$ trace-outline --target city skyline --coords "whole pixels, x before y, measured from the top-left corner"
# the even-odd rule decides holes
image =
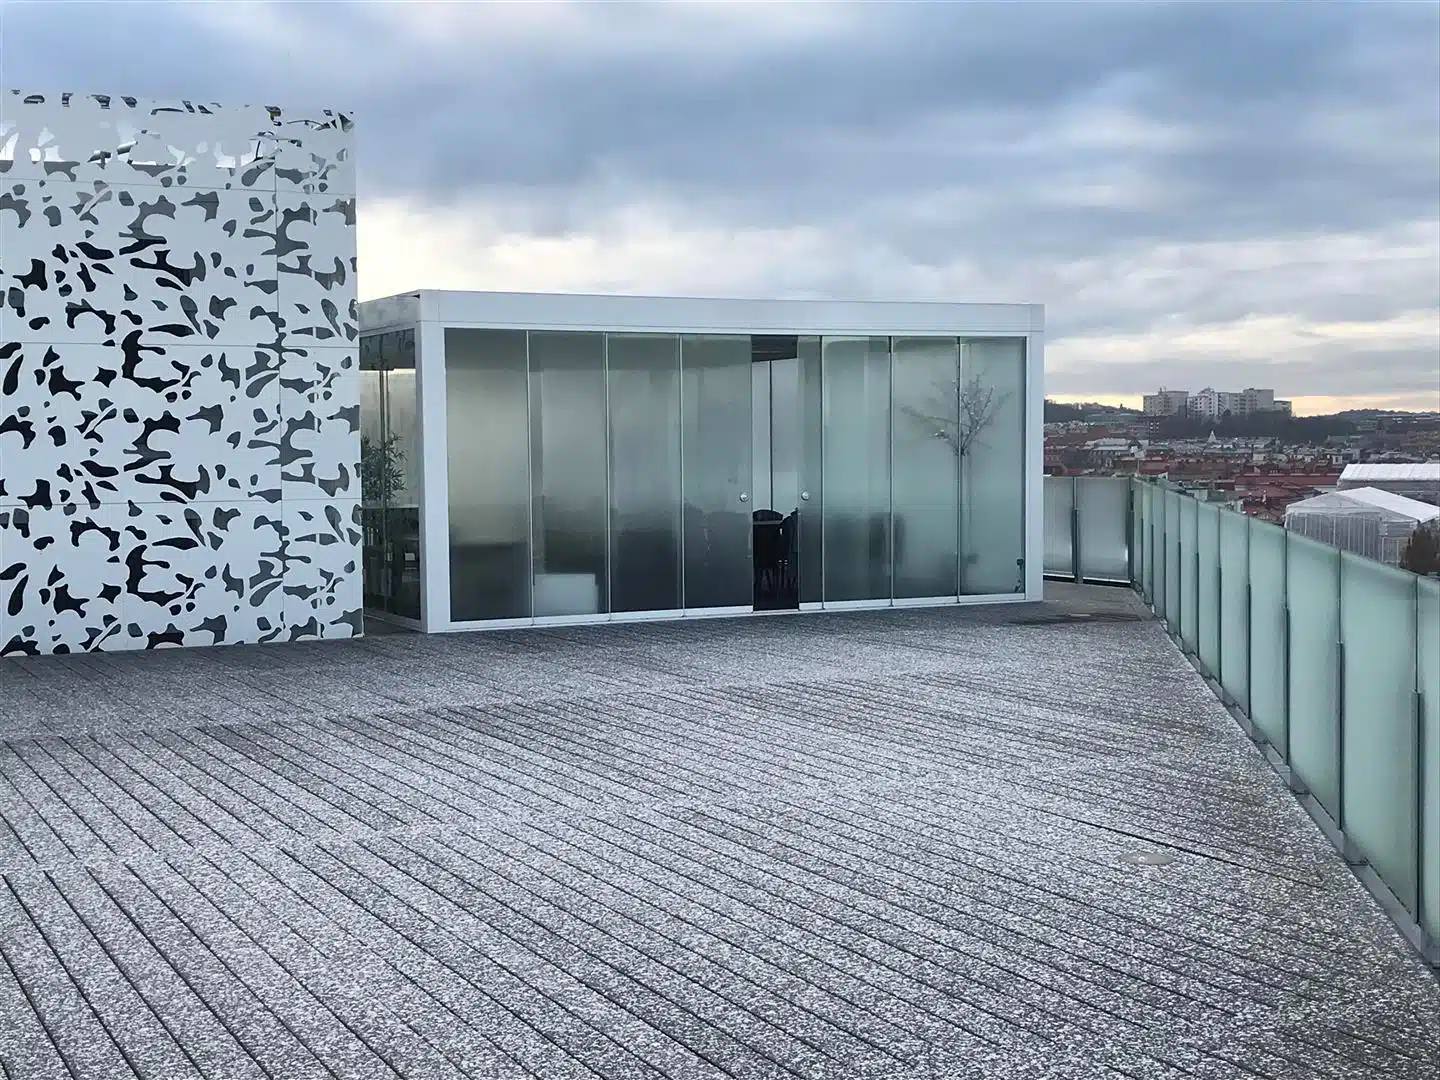
[[[1047,390],[1054,399],[1135,400],[1157,385],[1285,386],[1299,415],[1359,408],[1440,408],[1440,55],[1440,10],[1432,5],[1051,5],[1029,11],[999,5],[721,4],[630,5],[45,4],[0,1],[0,59],[7,84],[237,101],[336,101],[363,119],[359,231],[361,299],[415,287],[703,295],[1020,301],[1048,306]],[[139,50],[164,53],[165,64],[134,65]]]

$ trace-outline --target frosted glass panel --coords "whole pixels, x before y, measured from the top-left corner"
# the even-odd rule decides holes
[[[1129,502],[1131,514],[1130,529],[1128,539],[1130,561],[1129,566],[1131,586],[1143,591],[1145,576],[1145,558],[1143,538],[1146,519],[1146,503],[1144,497],[1144,489],[1135,481],[1129,483]]]
[[[457,621],[529,617],[531,610],[530,507],[526,332],[506,330],[448,329],[444,330],[447,413],[447,462],[449,510],[450,617]]]
[[[823,340],[824,469],[826,481],[824,512],[824,600],[830,602],[891,598],[890,444],[890,382],[889,343],[887,338],[837,337]]]
[[[1082,477],[1076,479],[1076,497],[1079,511],[1080,565],[1083,578],[1103,581],[1124,582],[1128,575],[1127,534],[1127,499],[1129,484],[1128,479],[1113,477]]]
[[[681,607],[681,509],[679,336],[611,334],[606,338],[610,418],[610,486],[611,610],[618,612],[676,609]]]
[[[682,463],[684,511],[684,605],[688,609],[753,605],[753,584],[750,551],[751,540],[752,422],[751,346],[749,336],[688,335],[681,338],[682,398]]]
[[[1043,480],[1044,504],[1044,572],[1073,578],[1075,571],[1072,540],[1072,517],[1075,495],[1075,477],[1047,476]]]
[[[1416,576],[1349,552],[1341,552],[1341,636],[1345,652],[1342,744],[1344,827],[1346,833],[1412,914],[1417,913],[1416,818],[1418,771],[1414,733],[1414,691],[1416,675]]]
[[[1141,484],[1144,500],[1144,511],[1145,523],[1142,537],[1144,573],[1144,597],[1153,607],[1158,603],[1157,582],[1163,582],[1163,571],[1161,567],[1160,547],[1157,541],[1162,524],[1160,520],[1163,504],[1163,496],[1155,484]]]
[[[1421,579],[1417,581],[1417,635],[1418,685],[1421,695],[1421,738],[1423,757],[1421,770],[1421,831],[1420,920],[1433,939],[1440,940],[1440,580]]]
[[[961,454],[960,588],[963,594],[1004,594],[1024,591],[1024,430],[1025,342],[1021,339],[970,340],[963,344],[958,438]]]
[[[800,599],[802,603],[820,603],[823,599],[823,513],[824,497],[823,456],[823,412],[821,339],[811,336],[798,338],[797,350],[800,367],[801,452],[800,465],[801,502],[798,517],[799,578]]]
[[[1253,519],[1249,524],[1248,562],[1250,583],[1249,707],[1247,711],[1252,722],[1269,741],[1283,751],[1287,744],[1286,629],[1286,534],[1282,528]]]
[[[1219,633],[1220,639],[1219,656],[1220,678],[1225,691],[1248,712],[1251,706],[1248,696],[1249,660],[1249,614],[1247,600],[1247,584],[1249,579],[1248,536],[1249,519],[1242,514],[1223,510],[1219,515],[1220,600]]]
[[[1290,706],[1289,711],[1290,763],[1318,800],[1332,816],[1339,816],[1339,773],[1337,751],[1339,593],[1339,550],[1290,532],[1287,536],[1287,580],[1290,615]]]
[[[1197,546],[1197,504],[1193,498],[1183,495],[1179,500],[1178,528],[1179,532],[1179,634],[1185,649],[1193,654],[1198,651],[1198,569],[1196,560]]]
[[[1179,634],[1181,575],[1180,570],[1181,496],[1173,490],[1167,490],[1164,497],[1163,586],[1161,593],[1164,598],[1163,614],[1168,628],[1172,634]]]
[[[1218,677],[1220,662],[1220,647],[1219,508],[1209,504],[1196,504],[1196,540],[1198,559],[1197,584],[1197,655],[1206,672],[1213,677]]]
[[[899,597],[944,597],[958,594],[958,479],[956,433],[957,426],[959,345],[955,339],[897,338],[893,341],[892,490],[894,522],[894,596]]]
[[[603,333],[530,332],[531,477],[533,528],[533,605],[535,617],[609,612],[608,577],[606,388],[604,363],[605,341]]]

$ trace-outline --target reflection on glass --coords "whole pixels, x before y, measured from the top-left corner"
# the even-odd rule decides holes
[[[608,612],[606,418],[605,335],[597,333],[530,332],[531,487],[533,523],[534,613],[536,617]]]
[[[530,613],[530,498],[527,426],[526,332],[510,330],[445,329],[451,618],[457,621],[529,617]]]
[[[957,592],[958,526],[958,404],[959,346],[955,338],[895,338],[893,344],[893,427],[894,597],[903,598],[955,596]]]
[[[752,480],[752,380],[749,336],[687,335],[681,338],[683,491],[684,499],[684,606],[689,609],[751,605],[753,589],[750,554],[752,505],[748,486]]]
[[[364,525],[363,557],[366,607],[415,619],[420,617],[419,470],[421,446],[417,412],[414,330],[408,329],[364,337],[360,342],[361,464],[362,514]]]
[[[680,518],[681,491],[679,337],[674,335],[611,334],[607,337],[610,420],[611,512],[611,609],[617,612],[674,609],[681,607]]]
[[[982,339],[963,342],[958,412],[957,441],[960,465],[960,592],[971,595],[1022,592],[1024,588],[1024,341],[1020,339]]]
[[[827,602],[891,598],[890,486],[890,383],[888,338],[828,337],[823,342],[824,471],[826,478],[824,513],[824,598]]]

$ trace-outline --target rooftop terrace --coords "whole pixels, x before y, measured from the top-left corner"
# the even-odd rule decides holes
[[[384,635],[343,643],[3,660],[0,674],[0,1073],[11,1079],[79,1078],[660,1077],[1434,1077],[1440,1074],[1440,986],[1131,591],[1055,585],[1051,603],[990,609],[872,612],[444,636]]]

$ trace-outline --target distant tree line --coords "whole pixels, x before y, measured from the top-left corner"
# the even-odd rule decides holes
[[[1303,443],[1319,443],[1330,437],[1352,436],[1358,433],[1359,428],[1355,421],[1342,415],[1296,417],[1277,412],[1267,412],[1243,416],[1235,416],[1227,413],[1214,418],[1194,417],[1184,415],[1156,418],[1153,429],[1157,437],[1169,439],[1204,438],[1212,431],[1219,437],[1276,437],[1286,442]]]

